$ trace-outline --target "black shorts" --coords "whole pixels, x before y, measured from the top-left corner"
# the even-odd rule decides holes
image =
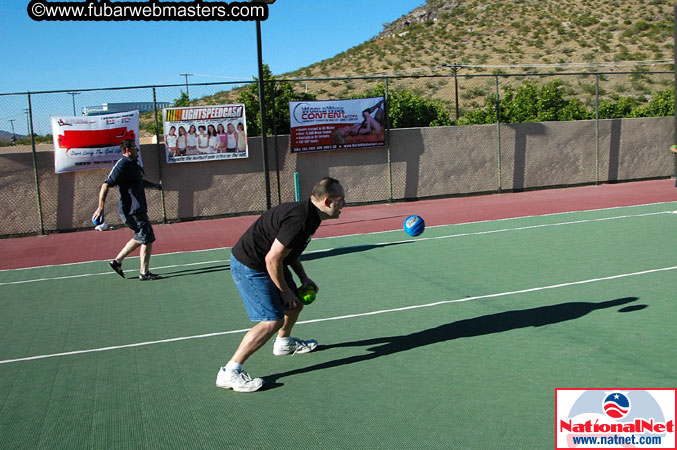
[[[141,214],[123,215],[123,221],[128,227],[134,231],[134,239],[142,244],[149,244],[155,241],[155,237],[153,229],[146,213]]]

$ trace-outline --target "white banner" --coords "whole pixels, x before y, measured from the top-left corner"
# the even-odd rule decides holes
[[[55,153],[55,172],[60,173],[111,167],[121,158],[120,143],[126,139],[134,139],[139,148],[139,111],[120,113],[95,116],[51,116],[51,122]]]
[[[167,163],[195,162],[241,158],[248,158],[245,108],[244,104],[171,108],[163,109],[164,138]]]
[[[292,152],[300,152],[317,151],[350,148],[385,146],[385,112],[383,104],[383,97],[346,100],[322,101],[305,101],[289,102]]]

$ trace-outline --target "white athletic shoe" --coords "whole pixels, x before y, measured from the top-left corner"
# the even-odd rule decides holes
[[[216,386],[225,389],[231,389],[237,392],[254,392],[261,388],[264,382],[263,378],[256,378],[252,379],[249,374],[243,371],[228,370],[224,367],[221,367],[218,373],[216,381]]]
[[[273,351],[273,354],[277,356],[310,352],[316,348],[318,344],[316,340],[303,340],[293,337],[289,337],[288,342],[284,343],[278,339],[275,340]]]

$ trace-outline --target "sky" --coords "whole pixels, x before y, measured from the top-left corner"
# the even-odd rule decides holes
[[[28,0],[1,0],[0,8],[0,93],[167,84],[181,83],[186,80],[179,73],[201,74],[189,77],[191,83],[226,81],[231,77],[241,80],[251,80],[257,73],[256,34],[255,22],[86,22],[64,21],[59,22],[33,21],[27,14]],[[373,37],[382,30],[383,25],[424,4],[426,0],[277,0],[269,9],[269,18],[262,23],[262,45],[263,59],[271,68],[273,74],[282,74],[331,57]],[[85,0],[71,0],[81,4]]]

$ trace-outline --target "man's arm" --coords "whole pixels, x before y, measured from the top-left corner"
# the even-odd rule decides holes
[[[101,186],[99,194],[98,202],[98,206],[93,215],[91,220],[98,221],[102,215],[109,187],[108,183],[104,182]]]
[[[148,187],[155,188],[159,190],[162,190],[162,186],[161,184],[157,184],[144,179],[141,181],[143,181],[144,187]]]
[[[289,265],[294,271],[298,276],[302,284],[302,289],[309,285],[314,287],[315,290],[319,292],[318,286],[308,277],[302,264],[297,258],[296,260],[290,263]]]
[[[290,254],[291,250],[284,247],[284,245],[278,240],[276,238],[265,258],[266,268],[272,280],[280,291],[284,305],[290,308],[295,308],[298,304],[298,298],[296,293],[292,291],[288,285],[284,276],[284,259]]]

